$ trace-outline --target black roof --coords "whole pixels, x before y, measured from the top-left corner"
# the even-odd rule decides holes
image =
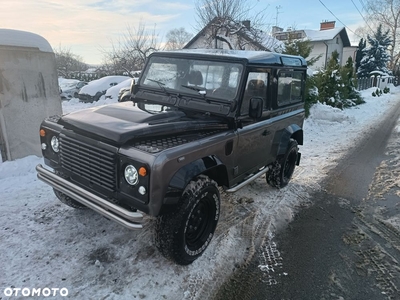
[[[241,50],[212,49],[211,49],[184,49],[180,50],[166,51],[154,52],[152,55],[158,56],[167,54],[173,56],[191,56],[191,58],[210,57],[221,59],[232,59],[245,61],[249,64],[262,64],[294,66],[306,66],[306,62],[304,58],[300,56],[295,56],[283,54],[272,52],[263,51]]]

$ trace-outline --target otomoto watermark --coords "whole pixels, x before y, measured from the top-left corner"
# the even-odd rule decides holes
[[[64,287],[62,288],[47,288],[49,287],[41,288],[28,288],[26,287],[22,288],[10,287],[6,287],[3,292],[4,296],[9,297],[17,296],[20,297],[57,297],[55,296],[60,297],[58,296],[64,297],[68,296],[68,289]]]

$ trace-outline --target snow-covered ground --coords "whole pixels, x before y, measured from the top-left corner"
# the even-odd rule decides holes
[[[89,210],[75,210],[60,203],[53,194],[51,188],[36,178],[35,167],[43,159],[33,156],[10,162],[0,163],[0,203],[1,207],[0,222],[0,299],[18,299],[14,296],[8,297],[10,291],[25,287],[25,294],[35,289],[68,289],[68,299],[208,299],[228,276],[238,267],[252,258],[265,241],[269,239],[275,228],[285,224],[292,219],[294,211],[308,202],[308,193],[319,188],[319,182],[344,154],[374,127],[378,126],[384,115],[400,101],[400,89],[391,87],[391,93],[377,98],[371,97],[372,89],[361,92],[367,103],[343,111],[320,104],[315,105],[304,126],[305,140],[300,149],[302,160],[290,184],[282,190],[272,189],[262,177],[234,194],[222,193],[221,217],[214,237],[205,254],[188,267],[178,266],[163,258],[155,248],[152,233],[153,219],[147,217],[144,230],[132,232]],[[91,106],[112,103],[116,100],[105,100],[104,96],[96,103],[79,103],[76,98],[62,104],[64,113]],[[62,298],[59,292],[55,292],[57,298]]]

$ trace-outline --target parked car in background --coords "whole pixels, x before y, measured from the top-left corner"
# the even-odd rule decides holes
[[[60,95],[62,100],[69,100],[72,98],[78,98],[78,94],[80,90],[83,86],[87,85],[87,82],[82,81],[75,79],[71,79],[59,78]]]
[[[131,96],[130,87],[126,87],[121,89],[120,90],[118,96],[118,102],[125,102],[130,100],[131,98]]]
[[[98,101],[102,95],[104,95],[109,88],[114,86],[126,80],[131,78],[127,76],[106,76],[104,77],[90,82],[79,91],[78,96],[80,101],[85,102],[91,102]]]
[[[118,95],[118,102],[123,102],[131,100],[131,88],[132,82],[130,82],[130,86],[128,87],[121,88]],[[140,78],[141,71],[135,71],[133,79],[135,84],[137,84]]]
[[[106,91],[105,96],[106,99],[113,99],[117,100],[118,99],[120,90],[123,89],[130,88],[132,80],[132,78],[129,78],[127,79],[112,87],[111,87]]]

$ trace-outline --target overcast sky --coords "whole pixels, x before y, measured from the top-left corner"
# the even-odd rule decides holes
[[[166,33],[171,29],[183,27],[189,32],[196,34],[197,20],[194,4],[196,0],[169,0],[165,1],[145,0],[0,0],[0,27],[4,28],[28,31],[41,35],[49,41],[53,48],[63,47],[69,49],[74,53],[80,55],[86,63],[97,64],[102,62],[103,52],[111,48],[112,43],[116,44],[121,36],[127,32],[128,26],[136,27],[140,21],[151,29],[155,28],[161,39],[165,40]],[[356,30],[359,26],[365,24],[362,15],[366,14],[361,5],[367,0],[258,0],[250,0],[254,5],[256,11],[268,7],[267,23],[285,28],[292,27],[299,29],[318,29],[322,20],[336,21],[336,27],[343,27],[342,21],[348,28],[348,33],[353,44],[358,44],[359,38],[351,32]]]

